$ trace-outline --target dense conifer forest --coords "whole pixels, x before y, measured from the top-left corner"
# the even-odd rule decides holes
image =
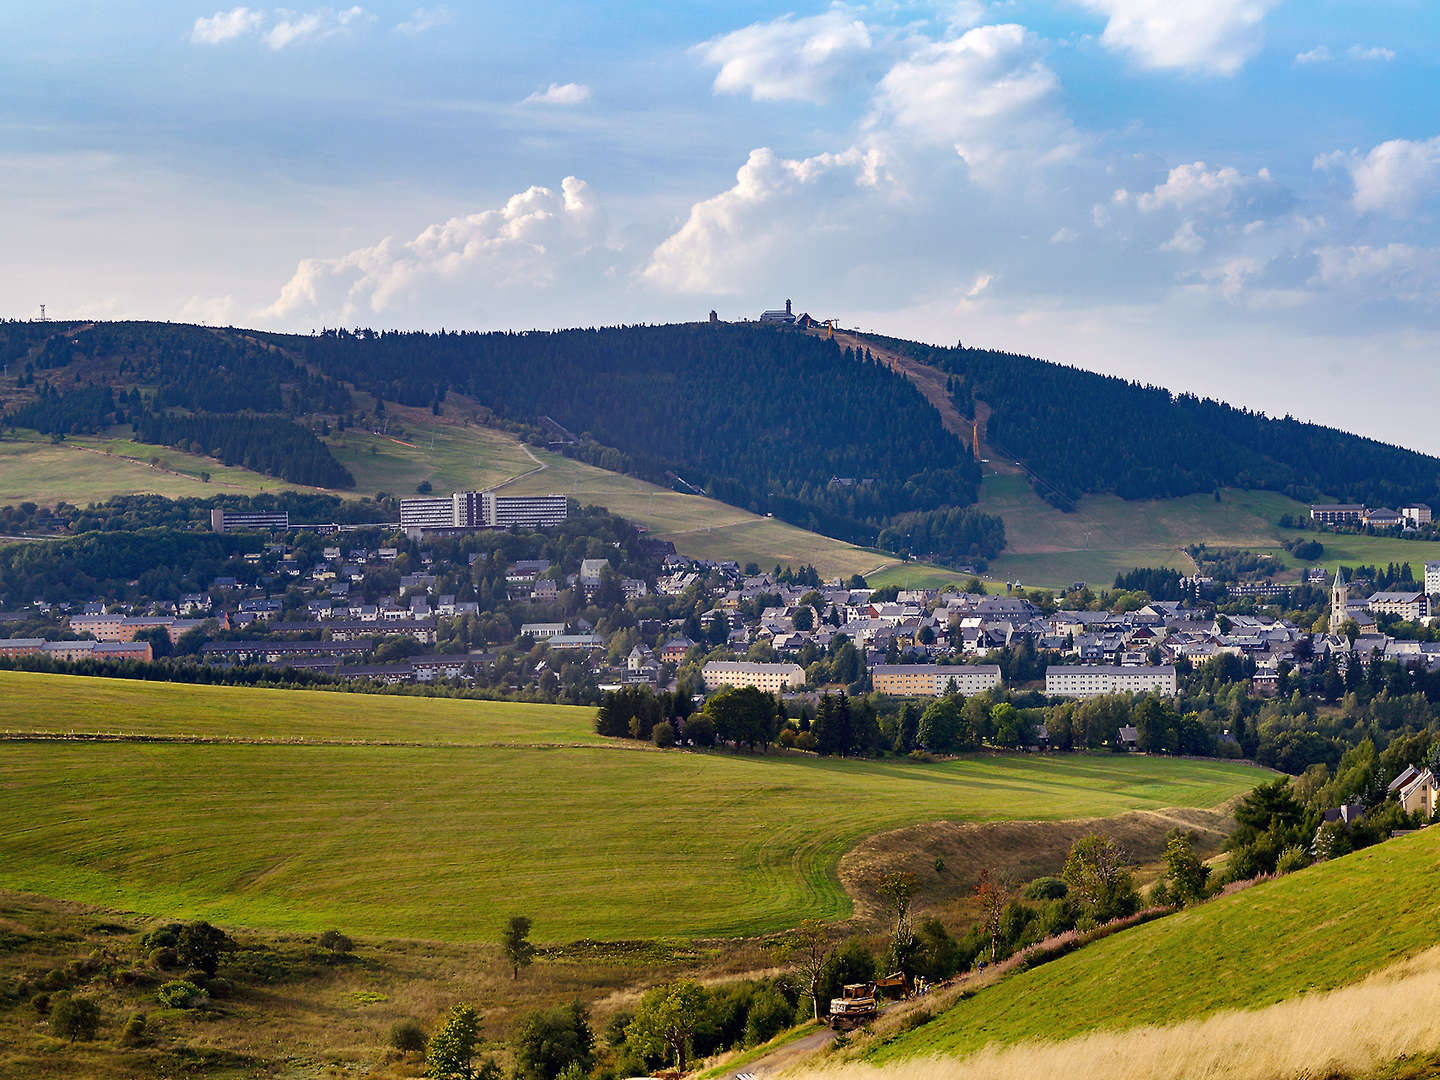
[[[1306,502],[1329,498],[1375,506],[1400,506],[1411,502],[1440,503],[1440,459],[1290,417],[1275,418],[1210,399],[1170,391],[1012,353],[964,347],[940,348],[885,338],[886,345],[949,373],[951,395],[962,414],[970,416],[977,398],[991,408],[987,438],[997,448],[1023,462],[1056,490],[1040,492],[1063,506],[1088,493],[1112,493],[1128,499],[1173,497],[1231,487],[1279,491]]]

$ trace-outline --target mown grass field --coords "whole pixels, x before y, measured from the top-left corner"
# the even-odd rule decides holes
[[[98,682],[87,706],[81,680],[56,678],[58,689],[6,679],[0,728],[53,730],[63,707],[80,711],[73,726],[274,738],[277,726],[342,740],[379,729],[407,741],[430,724],[464,729],[470,709],[491,746],[433,746],[11,742],[0,753],[0,886],[142,912],[202,916],[233,925],[312,931],[335,925],[354,932],[461,940],[486,939],[505,912],[529,913],[541,939],[748,935],[782,929],[807,916],[839,918],[851,911],[835,870],[841,856],[865,835],[928,820],[1051,819],[1107,815],[1130,809],[1216,805],[1256,784],[1265,774],[1237,764],[1104,756],[979,758],[935,765],[659,752],[624,743],[566,747],[535,745],[582,732],[578,710],[547,718],[524,706],[282,691],[274,698],[244,695],[235,710],[223,711],[209,693],[196,695],[188,716],[169,685],[137,683],[135,692]],[[532,724],[545,738],[519,735]]]
[[[1186,496],[1180,499],[1127,501],[1114,496],[1088,496],[1080,500],[1077,510],[1066,514],[1039,499],[1023,474],[987,472],[982,485],[981,509],[1004,517],[1008,547],[990,566],[991,578],[1022,582],[1027,586],[1064,587],[1077,580],[1108,588],[1117,574],[1139,566],[1170,567],[1192,574],[1196,568],[1182,549],[1195,542],[1272,554],[1278,571],[1293,575],[1304,564],[1284,551],[1283,542],[1294,538],[1319,539],[1325,550],[1319,561],[1326,565],[1410,562],[1417,579],[1423,579],[1423,562],[1440,558],[1440,545],[1394,538],[1312,533],[1281,529],[1276,522],[1286,513],[1304,517],[1309,507],[1276,492],[1223,489],[1218,504],[1211,494]]]
[[[1382,844],[1121,933],[976,993],[924,1026],[878,1049],[873,1057],[885,1061],[925,1054],[963,1055],[987,1045],[1064,1039],[1094,1031],[1177,1023],[1228,1009],[1258,1009],[1295,996],[1348,985],[1405,957],[1440,944],[1440,830],[1433,829]]]
[[[61,500],[80,505],[124,494],[154,493],[168,497],[208,497],[220,494],[252,494],[297,489],[297,485],[237,467],[225,466],[216,460],[168,448],[136,443],[124,438],[101,436],[72,436],[58,445],[34,433],[24,431],[0,441],[0,506],[28,501],[46,504]],[[208,484],[200,479],[202,471],[212,476]],[[151,465],[151,458],[159,459],[160,468]]]

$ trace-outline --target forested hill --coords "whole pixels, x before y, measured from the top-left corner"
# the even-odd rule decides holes
[[[911,383],[876,362],[812,335],[750,324],[681,324],[525,333],[383,333],[327,331],[315,337],[272,337],[315,369],[391,401],[424,406],[438,401],[448,389],[463,392],[511,419],[529,422],[546,415],[583,438],[579,452],[598,464],[658,481],[701,488],[713,497],[847,540],[901,547],[919,531],[927,536],[926,553],[947,557],[995,554],[1003,544],[1003,525],[972,512],[953,512],[977,501],[979,470]]]
[[[342,487],[349,477],[329,470],[323,438],[332,423],[374,422],[387,402],[441,409],[448,393],[463,393],[514,424],[534,426],[543,415],[582,437],[566,451],[608,468],[696,491],[842,539],[947,559],[988,559],[1003,547],[1003,523],[976,510],[979,469],[916,388],[887,367],[816,336],[752,324],[695,324],[521,333],[328,332],[308,337],[152,323],[68,324],[0,323],[0,353],[20,375],[19,394],[5,419],[59,436],[132,423],[137,437],[207,452],[225,448],[215,424],[229,424],[247,448],[261,433],[255,414],[265,414],[277,446],[282,435],[275,422],[303,428],[286,458],[307,461],[305,482]],[[270,472],[279,468],[257,451],[245,459]],[[210,402],[203,387],[208,376],[218,401]],[[304,434],[317,442],[301,454]]]
[[[1064,504],[1088,493],[1112,493],[1128,499],[1173,497],[1225,487],[1279,491],[1306,502],[1328,499],[1394,508],[1416,502],[1440,506],[1440,459],[1327,427],[1289,418],[1274,418],[1225,403],[1011,353],[973,348],[940,348],[878,337],[888,347],[950,374],[950,393],[962,415],[971,416],[977,398],[991,408],[987,437],[995,447],[1023,462],[1058,492],[1041,492]]]

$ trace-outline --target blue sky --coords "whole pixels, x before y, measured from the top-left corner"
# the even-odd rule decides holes
[[[1440,11],[1421,0],[1007,0],[781,6],[759,3],[245,5],[65,1],[0,5],[0,273],[0,314],[170,318],[308,331],[319,326],[531,327],[749,316],[792,296],[799,310],[905,336],[1007,348],[1315,420],[1440,453],[1435,384],[1440,345]]]

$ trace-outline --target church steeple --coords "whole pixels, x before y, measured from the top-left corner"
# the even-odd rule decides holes
[[[1332,588],[1330,619],[1330,633],[1339,633],[1341,627],[1348,616],[1348,586],[1345,581],[1342,567],[1337,567],[1337,571]]]

